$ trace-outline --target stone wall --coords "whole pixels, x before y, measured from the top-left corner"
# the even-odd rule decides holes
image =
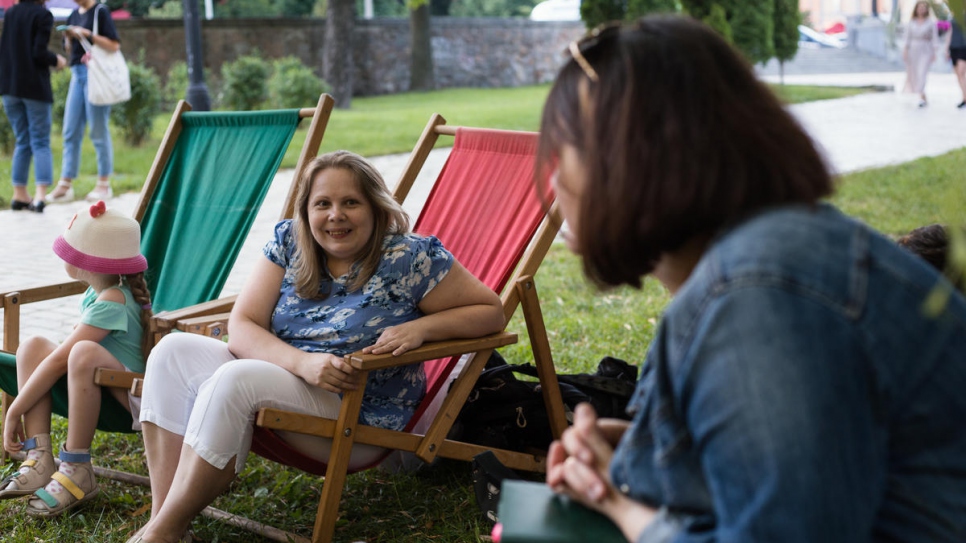
[[[584,29],[582,22],[535,22],[524,19],[462,18],[441,17],[432,19],[432,41],[437,88],[466,87],[510,87],[545,83],[552,79],[564,58],[562,53],[569,42],[582,34]],[[267,59],[294,54],[321,76],[324,41],[324,19],[216,19],[202,22],[202,35],[206,81],[211,83],[211,73],[218,73],[222,64],[257,49]],[[409,23],[407,19],[359,19],[352,45],[346,52],[355,56],[354,91],[357,96],[375,95],[407,91],[409,82]],[[182,20],[116,20],[126,58],[134,61],[143,50],[145,64],[153,68],[164,78],[170,66],[185,57],[184,27]],[[52,49],[60,50],[61,33],[54,31]]]

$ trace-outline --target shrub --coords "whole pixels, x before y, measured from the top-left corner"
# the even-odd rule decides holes
[[[269,93],[272,107],[281,108],[295,108],[312,106],[317,102],[320,94],[331,91],[329,85],[315,74],[312,70],[303,64],[297,57],[289,56],[273,61],[273,73],[269,83]]]
[[[5,112],[0,117],[0,153],[6,156],[10,156],[12,154],[15,144],[15,137],[11,126]]]
[[[153,119],[161,110],[162,91],[159,78],[153,70],[143,65],[143,52],[137,64],[128,61],[131,85],[131,100],[112,106],[111,117],[112,121],[120,131],[125,141],[132,146],[140,146],[151,133]]]
[[[189,83],[187,66],[184,61],[178,61],[169,68],[163,92],[163,101],[165,110],[172,110],[179,100],[184,99],[186,95]]]
[[[258,109],[268,98],[267,85],[270,69],[269,64],[256,52],[253,54],[240,57],[233,61],[223,64],[221,69],[222,83],[222,88],[219,103],[229,109],[242,111]]]
[[[58,131],[62,129],[65,109],[71,76],[71,71],[68,67],[51,73],[51,82],[53,94],[53,99],[52,118],[53,126],[57,127]]]

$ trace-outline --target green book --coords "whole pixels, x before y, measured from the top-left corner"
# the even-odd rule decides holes
[[[620,529],[607,517],[567,497],[556,494],[544,483],[515,480],[503,480],[497,514],[502,528],[500,543],[628,543]]]

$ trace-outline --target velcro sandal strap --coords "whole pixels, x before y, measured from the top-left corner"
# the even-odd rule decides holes
[[[77,499],[80,500],[87,494],[77,486],[69,477],[58,471],[53,474],[51,478],[57,481]],[[51,507],[55,507],[56,501],[55,499],[55,504],[50,504],[47,500],[42,497]]]
[[[38,463],[35,459],[26,459],[21,465],[21,467],[32,467]]]
[[[55,498],[48,492],[44,488],[40,488],[34,492],[34,495],[41,499],[48,507],[53,508],[57,507],[59,503],[56,498]]]
[[[70,452],[66,450],[61,450],[58,455],[61,461],[65,462],[74,463],[87,463],[91,462],[91,457],[90,453],[78,453]]]
[[[37,448],[37,439],[32,437],[24,441],[22,447],[24,451],[28,451]]]

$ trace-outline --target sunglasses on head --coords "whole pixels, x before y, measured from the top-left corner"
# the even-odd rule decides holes
[[[616,21],[602,24],[596,27],[584,36],[572,42],[568,45],[568,50],[571,56],[589,79],[594,82],[599,82],[599,77],[596,71],[585,57],[584,53],[604,41],[605,41],[618,34],[623,26],[621,22]]]

